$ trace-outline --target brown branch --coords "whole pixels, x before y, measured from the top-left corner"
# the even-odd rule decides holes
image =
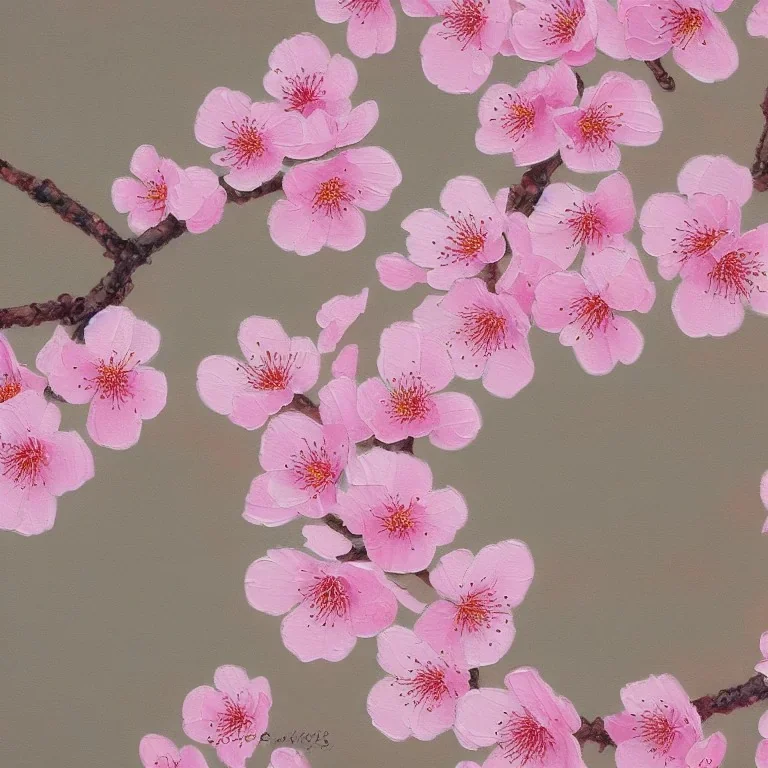
[[[0,176],[3,181],[25,193],[41,206],[49,207],[65,222],[73,225],[96,240],[106,251],[105,255],[113,259],[117,258],[126,246],[126,240],[120,237],[105,221],[59,189],[50,179],[40,179],[16,168],[4,160],[0,159]]]
[[[768,190],[768,90],[767,88],[761,107],[765,123],[755,151],[755,161],[751,169],[753,180],[754,188],[758,191],[762,192]]]
[[[563,163],[559,151],[556,155],[531,167],[526,171],[518,184],[513,185],[510,189],[506,207],[506,212],[520,211],[529,217],[536,203],[539,199],[545,188],[550,182],[553,174]]]
[[[668,92],[672,92],[676,89],[676,84],[674,79],[665,69],[660,59],[653,60],[645,61],[646,66],[650,69],[661,88]]]
[[[67,293],[47,301],[0,309],[0,328],[35,326],[47,322],[59,322],[65,325],[76,325],[75,336],[81,335],[85,323],[98,312],[107,306],[121,304],[133,288],[132,276],[140,266],[150,263],[153,254],[187,231],[183,223],[170,216],[130,241],[118,238],[122,246],[116,253],[108,248],[108,254],[114,258],[114,266],[86,295],[75,297]],[[113,232],[101,219],[64,194],[50,181],[39,182],[31,176],[15,169],[0,159],[0,172],[5,180],[26,192],[34,199],[53,208],[64,220],[77,226],[90,234],[105,247],[103,231]],[[221,185],[227,192],[227,201],[239,205],[282,189],[283,173],[278,174],[251,192],[238,192],[221,180]],[[114,247],[114,242],[109,234],[108,240]]]

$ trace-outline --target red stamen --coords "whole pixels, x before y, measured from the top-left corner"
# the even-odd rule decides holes
[[[45,444],[36,438],[28,438],[19,444],[10,444],[6,443],[0,444],[0,464],[3,476],[10,479],[16,487],[27,488],[36,486],[40,480],[43,469],[48,466],[50,459]]]
[[[466,216],[451,216],[448,228],[451,234],[446,238],[446,242],[440,254],[440,259],[444,264],[462,262],[466,265],[470,264],[482,251],[485,245],[488,234],[484,220],[477,220],[473,213]]]
[[[532,761],[543,761],[547,754],[548,750],[554,746],[555,740],[546,727],[538,722],[526,708],[522,713],[513,712],[509,715],[509,719],[497,732],[498,742],[503,751],[504,756],[511,762],[517,761],[523,766]]]
[[[319,184],[313,199],[313,211],[322,210],[325,215],[330,217],[341,216],[346,209],[343,203],[351,202],[352,198],[346,188],[346,184],[340,177],[334,177]]]
[[[480,307],[475,305],[458,314],[465,321],[457,333],[463,335],[475,354],[480,354],[487,357],[502,348],[507,348],[506,334],[507,330],[507,319],[502,315],[489,308]]]
[[[442,24],[443,28],[439,34],[446,39],[455,38],[462,46],[462,50],[466,49],[480,34],[487,20],[484,0],[452,0],[452,4],[444,11]]]
[[[301,593],[306,601],[310,601],[310,608],[314,612],[310,614],[311,618],[325,626],[330,618],[332,627],[336,618],[342,618],[349,613],[350,603],[346,582],[337,576],[322,575],[315,577],[315,583],[304,592]]]
[[[546,45],[563,45],[571,42],[575,36],[579,25],[586,13],[582,0],[556,0],[551,3],[552,12],[548,12],[542,15],[540,19],[543,27],[547,30],[548,36],[543,39]]]
[[[223,124],[228,134],[226,141],[227,154],[222,157],[222,162],[236,169],[242,169],[252,163],[254,159],[262,157],[266,151],[266,145],[262,127],[254,120],[250,118],[246,118],[241,122],[232,121],[230,127]]]
[[[386,410],[390,417],[402,424],[413,422],[425,418],[432,408],[432,403],[430,397],[431,389],[424,384],[420,377],[409,375],[402,375],[399,379],[393,380],[389,399],[386,403]]]

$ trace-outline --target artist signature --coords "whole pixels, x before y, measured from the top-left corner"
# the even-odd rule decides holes
[[[304,731],[294,730],[290,733],[277,735],[266,732],[261,736],[260,742],[268,742],[275,746],[282,746],[289,745],[300,747],[308,752],[313,749],[328,750],[332,749],[333,745],[328,730],[318,730],[310,732]]]

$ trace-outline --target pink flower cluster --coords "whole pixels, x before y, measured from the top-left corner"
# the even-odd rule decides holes
[[[160,340],[158,331],[123,307],[109,307],[91,319],[85,328],[83,344],[73,342],[60,325],[38,355],[36,365],[48,380],[19,364],[8,341],[0,333],[0,529],[15,531],[24,535],[40,534],[52,528],[55,520],[58,496],[79,488],[95,475],[91,451],[77,432],[60,432],[61,414],[57,406],[46,401],[46,386],[61,400],[77,404],[91,403],[86,426],[90,437],[96,444],[116,449],[128,448],[138,441],[143,420],[154,418],[165,406],[167,393],[166,380],[162,373],[145,365],[157,352]]]
[[[725,156],[697,156],[690,160],[678,174],[678,194],[654,194],[646,202],[640,216],[644,249],[658,260],[659,273],[665,279],[681,278],[672,302],[672,311],[680,329],[689,337],[724,336],[737,331],[744,319],[746,305],[761,314],[768,314],[768,224],[741,234],[741,207],[751,198],[752,181],[749,169],[738,165]]]

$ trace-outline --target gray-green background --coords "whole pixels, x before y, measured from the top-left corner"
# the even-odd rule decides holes
[[[195,366],[208,353],[236,354],[236,325],[249,314],[275,315],[292,335],[315,335],[314,312],[330,296],[371,287],[369,310],[344,340],[362,344],[362,374],[373,374],[378,333],[385,324],[408,316],[424,291],[393,294],[377,284],[374,258],[405,247],[401,220],[416,208],[436,205],[443,183],[459,174],[477,174],[492,191],[521,177],[508,156],[486,157],[474,149],[478,95],[444,95],[423,78],[417,48],[429,22],[400,16],[396,49],[388,55],[357,62],[360,78],[355,101],[377,98],[382,115],[369,140],[392,151],[405,178],[384,212],[369,215],[364,245],[348,255],[327,250],[306,259],[280,251],[269,239],[266,222],[270,199],[227,209],[222,224],[203,236],[183,236],[139,272],[127,306],[162,330],[163,344],[155,364],[169,376],[169,405],[128,453],[94,448],[97,476],[81,490],[61,499],[56,528],[37,538],[0,535],[0,764],[5,768],[126,768],[137,765],[140,736],[159,731],[184,744],[180,713],[186,692],[211,680],[216,665],[234,663],[270,678],[274,692],[270,732],[327,730],[334,749],[310,754],[314,767],[454,766],[465,754],[450,733],[430,743],[393,744],[372,728],[365,712],[366,692],[379,676],[374,641],[361,641],[347,661],[302,664],[281,646],[278,620],[251,611],[243,595],[243,577],[248,564],[272,545],[300,545],[300,525],[271,530],[251,526],[239,517],[250,480],[257,472],[258,435],[240,429],[203,407],[195,392]],[[768,466],[766,319],[750,315],[739,333],[722,340],[690,340],[676,328],[669,307],[672,290],[645,261],[660,290],[653,313],[638,320],[648,342],[639,362],[600,379],[587,376],[554,336],[535,331],[531,341],[537,368],[533,383],[511,402],[491,398],[479,385],[462,387],[478,399],[486,425],[470,449],[447,454],[420,442],[417,452],[432,464],[438,484],[452,483],[467,496],[471,516],[455,544],[475,549],[506,537],[522,538],[533,550],[538,574],[517,615],[518,637],[507,659],[481,676],[493,685],[513,666],[534,664],[553,687],[589,716],[617,710],[621,684],[665,671],[677,676],[693,698],[750,677],[760,633],[768,627],[768,541],[760,536],[759,474]],[[150,143],[183,165],[206,164],[209,151],[195,143],[192,129],[195,112],[209,89],[222,84],[260,98],[268,53],[280,39],[302,31],[316,32],[334,52],[347,54],[344,28],[319,21],[311,0],[44,2],[5,2],[0,50],[3,113],[0,130],[0,154],[21,168],[49,177],[128,235],[125,220],[111,209],[109,190],[139,144]],[[741,68],[724,84],[702,85],[670,65],[679,85],[676,94],[662,93],[642,63],[626,62],[618,67],[650,82],[666,126],[654,147],[624,150],[622,169],[633,182],[638,208],[653,191],[673,191],[679,166],[696,153],[725,153],[748,166],[763,122],[758,107],[766,82],[767,41],[747,37],[743,24],[751,2],[738,0],[724,17],[740,48]],[[110,266],[93,241],[5,185],[0,188],[0,306],[86,291]],[[726,766],[752,765],[760,709],[707,722],[706,732],[722,727],[731,742]],[[9,333],[22,360],[29,362],[54,329],[49,326]],[[534,65],[499,57],[489,82],[517,82]],[[746,228],[768,220],[768,196],[755,196],[744,212]],[[85,409],[64,405],[66,427],[84,429]],[[580,71],[593,84],[610,62],[602,57]],[[589,745],[585,761],[597,768],[614,762]],[[591,190],[600,177],[557,173]],[[261,747],[250,765],[267,766],[269,750]]]

